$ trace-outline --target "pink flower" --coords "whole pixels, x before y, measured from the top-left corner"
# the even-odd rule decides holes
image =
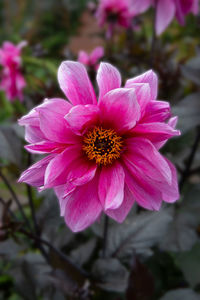
[[[78,57],[78,61],[88,67],[95,70],[96,71],[98,69],[99,65],[99,61],[104,55],[104,48],[99,46],[94,49],[91,54],[88,54],[84,51],[80,51]]]
[[[100,26],[103,26],[106,22],[108,25],[107,36],[109,37],[112,35],[113,29],[116,26],[127,28],[131,27],[131,23],[133,16],[133,12],[131,8],[131,0],[100,0],[96,15]]]
[[[123,222],[135,201],[141,206],[149,210],[160,210],[162,200],[170,203],[176,201],[179,197],[176,170],[172,163],[160,154],[159,150],[168,139],[181,133],[175,129],[177,118],[171,116],[169,103],[156,100],[158,83],[156,74],[151,70],[137,77],[128,80],[123,88],[121,88],[121,76],[117,69],[108,63],[101,63],[97,73],[97,81],[99,89],[99,97],[98,102],[93,88],[84,66],[78,62],[66,61],[60,65],[58,72],[58,80],[62,90],[70,102],[59,98],[47,99],[40,105],[36,107],[19,120],[19,124],[25,126],[26,131],[25,138],[30,144],[24,147],[32,153],[43,154],[49,154],[22,173],[19,182],[25,182],[41,189],[54,188],[60,204],[61,214],[70,228],[75,232],[83,230],[99,218],[102,212],[119,222]]]
[[[2,48],[0,48],[0,63],[3,67],[3,69],[1,75],[0,89],[5,91],[6,93],[7,98],[12,102],[15,98],[19,98],[22,102],[23,98],[23,90],[26,85],[25,79],[21,73],[20,69],[21,65],[21,51],[22,49],[26,44],[25,40],[16,46],[10,42],[4,42]]]
[[[185,16],[190,13],[197,14],[198,12],[198,1],[200,0],[132,0],[132,4],[135,14],[139,14],[143,12],[147,9],[152,5],[157,5],[156,18],[156,31],[157,35],[160,35],[167,27],[170,24],[174,17],[176,17],[180,24],[184,26]]]

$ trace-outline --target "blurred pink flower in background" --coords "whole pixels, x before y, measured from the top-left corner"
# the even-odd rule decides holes
[[[132,7],[136,15],[137,15],[143,12],[148,9],[151,5],[155,6],[156,5],[157,6],[156,13],[156,31],[157,35],[160,35],[167,27],[170,24],[174,17],[176,17],[180,24],[184,26],[185,16],[190,13],[197,14],[198,12],[199,0],[132,0]]]
[[[99,65],[99,61],[104,55],[104,48],[100,46],[98,47],[97,47],[89,54],[84,51],[80,51],[78,55],[78,61],[86,66],[91,68],[95,70],[96,71],[98,69]]]
[[[32,153],[43,154],[49,154],[22,173],[19,182],[25,182],[41,189],[54,188],[60,204],[61,215],[64,216],[66,224],[75,232],[83,230],[99,218],[102,212],[119,222],[123,222],[135,201],[141,206],[149,210],[160,210],[162,201],[175,202],[179,197],[176,170],[172,163],[160,154],[159,150],[169,138],[181,134],[175,127],[178,118],[171,117],[170,106],[168,102],[156,100],[157,96],[158,80],[156,74],[151,70],[137,77],[128,80],[123,88],[121,88],[121,75],[115,67],[107,63],[101,63],[97,73],[97,81],[99,89],[99,97],[98,102],[93,88],[84,66],[78,62],[66,61],[60,65],[58,72],[58,79],[61,89],[70,102],[59,98],[47,99],[40,105],[36,107],[19,120],[19,124],[25,127],[25,138],[30,144],[24,147]]]
[[[117,26],[127,28],[131,27],[132,24],[133,12],[131,4],[131,0],[100,0],[96,15],[100,26],[103,26],[104,24],[108,24],[107,35],[108,39],[112,34],[113,33],[113,29]]]
[[[2,48],[0,48],[0,65],[2,65],[3,69],[1,73],[0,89],[5,91],[8,100],[12,101],[16,99],[18,97],[21,102],[23,99],[23,90],[26,85],[26,83],[20,69],[21,67],[21,54],[22,48],[28,44],[24,41],[15,46],[12,42],[7,41],[3,43]]]

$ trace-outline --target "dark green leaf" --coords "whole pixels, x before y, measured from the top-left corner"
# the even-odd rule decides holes
[[[200,223],[200,202],[199,200],[200,186],[196,185],[192,186],[190,185],[187,191],[184,196],[183,203],[180,204],[180,208],[176,210],[172,209],[173,213],[173,221],[170,225],[160,244],[161,250],[180,251],[185,251],[190,250],[198,238],[197,231],[198,224]]]
[[[11,127],[13,126],[1,126],[0,129],[0,159],[3,159],[8,161],[9,162],[19,165],[21,164],[21,154],[22,146],[21,139],[17,136],[16,131]]]
[[[95,248],[96,244],[96,239],[90,239],[89,241],[83,244],[77,248],[72,251],[70,257],[71,255],[72,260],[76,263],[81,266],[88,262]]]
[[[193,82],[198,85],[200,85],[200,55],[196,57],[195,57],[190,60],[181,68],[182,72],[185,77]]]
[[[148,255],[151,254],[150,247],[151,247],[160,241],[160,240],[166,232],[170,222],[172,221],[172,217],[169,210],[164,209],[159,212],[145,212],[135,216],[128,217],[123,224],[117,224],[109,229],[109,235],[107,253],[111,256],[123,258],[132,257],[133,251],[137,251],[135,252]]]
[[[93,274],[100,282],[98,285],[103,289],[109,291],[121,292],[125,291],[125,290],[127,286],[128,276],[128,272],[124,266],[119,262],[119,260],[112,258],[105,259],[101,258],[103,259],[98,259],[93,266]]]
[[[177,264],[178,264],[179,268],[183,271],[185,278],[189,283],[192,287],[194,287],[198,284],[200,283],[200,243],[198,243],[189,251],[181,253],[178,253],[175,255]]]
[[[160,300],[200,300],[200,296],[197,294],[191,289],[179,289],[171,291],[170,291],[161,298]]]
[[[174,107],[173,108],[173,113],[179,117],[178,126],[176,127],[180,129],[182,133],[186,133],[186,132],[200,124],[200,93],[195,93],[188,96],[187,96]]]

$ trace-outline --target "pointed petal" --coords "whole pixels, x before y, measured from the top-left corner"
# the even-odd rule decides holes
[[[38,126],[26,126],[25,129],[25,140],[30,143],[35,143],[40,142],[47,139],[46,138],[45,136]]]
[[[139,104],[142,116],[144,115],[147,104],[151,101],[151,91],[150,87],[148,83],[133,83],[131,87],[135,89],[135,93],[136,93],[137,100]]]
[[[159,210],[161,206],[162,201],[162,197],[161,192],[157,189],[156,184],[156,182],[153,183],[149,178],[140,173],[139,169],[129,164],[126,160],[125,163],[125,169],[124,167],[125,175],[125,182],[132,193],[135,200],[139,205],[149,210]]]
[[[175,166],[168,160],[166,159],[167,162],[171,170],[172,176],[172,182],[169,186],[162,184],[161,186],[162,196],[164,201],[170,203],[172,203],[176,201],[180,198],[179,189],[178,185],[177,174]]]
[[[152,0],[135,0],[133,1],[132,2],[131,7],[135,15],[141,14],[142,13],[146,11],[152,3]]]
[[[78,232],[83,230],[89,226],[96,221],[99,217],[102,211],[102,207],[98,197],[97,178],[96,180],[96,176],[93,180],[86,184],[79,187],[72,192],[65,201],[65,222],[70,228],[73,232]]]
[[[94,178],[97,169],[97,165],[94,163],[85,159],[84,157],[81,157],[77,158],[71,163],[69,172],[67,177],[67,181],[69,182],[71,186],[79,186],[85,184]]]
[[[168,124],[171,128],[175,130],[177,122],[178,122],[178,117],[176,116],[171,118],[170,118],[168,122]],[[167,138],[166,140],[162,140],[164,141],[154,143],[155,146],[158,150],[165,145],[168,140]],[[180,136],[180,132],[179,130],[179,134]]]
[[[54,189],[54,191],[59,201],[60,210],[60,214],[63,218],[65,214],[65,210],[67,199],[68,201],[67,197],[65,200],[63,197],[65,189],[65,184],[59,186],[56,186]]]
[[[153,143],[156,143],[161,142],[173,137],[174,136],[179,136],[181,131],[173,129],[172,127],[167,124],[158,122],[153,122],[155,123],[144,123],[138,124],[134,127],[133,131],[136,136],[141,137],[148,139]]]
[[[39,126],[39,116],[35,109],[32,109],[29,113],[19,119],[18,122],[20,126],[31,126],[29,125],[34,126]]]
[[[97,75],[97,81],[99,89],[99,103],[100,103],[105,94],[114,89],[120,88],[121,84],[121,76],[119,72],[115,67],[108,63],[101,63],[98,70]]]
[[[73,105],[82,104],[96,104],[96,97],[91,83],[86,70],[84,66],[80,63],[78,62],[68,61],[64,61],[60,66],[58,70],[58,79],[60,86],[62,90],[66,96],[71,102]]]
[[[147,140],[142,138],[129,138],[131,139],[127,139],[127,152],[123,154],[123,159],[127,160],[129,165],[131,165],[135,166],[139,168],[141,173],[156,181],[163,181],[168,184],[171,184],[172,178],[171,170],[170,169],[168,164],[164,158],[157,150],[150,141]]]
[[[173,0],[161,0],[163,1],[158,1],[157,7],[156,18],[156,31],[157,35],[159,35],[165,30],[172,20],[175,14],[175,4]]]
[[[72,162],[73,161],[77,159],[81,156],[81,148],[80,144],[75,146],[69,146],[66,150],[59,154],[57,154],[55,158],[51,160],[51,161],[48,166],[45,173],[45,187],[48,188],[64,184],[67,182],[67,176],[70,170],[70,166]]]
[[[39,187],[44,185],[44,175],[47,167],[49,163],[55,156],[56,155],[48,155],[48,156],[42,159],[36,163],[34,164],[22,173],[18,181],[19,182],[24,182],[33,186]]]
[[[125,185],[124,190],[124,198],[122,203],[119,208],[115,209],[108,209],[106,212],[107,215],[118,222],[121,223],[124,221],[131,209],[135,201],[133,195],[128,188],[127,185]]]
[[[79,135],[81,135],[88,126],[90,126],[98,121],[99,117],[99,107],[96,105],[92,105],[88,104],[90,105],[77,105],[73,107],[65,117],[67,123],[73,132],[74,132]]]
[[[59,153],[65,150],[66,146],[66,144],[62,144],[54,142],[48,141],[42,141],[37,143],[26,145],[24,148],[28,151],[32,153],[42,154],[47,153]]]
[[[158,83],[158,79],[156,73],[151,70],[150,70],[138,76],[130,79],[126,81],[125,87],[128,88],[134,87],[134,84],[137,83],[148,83],[150,87],[151,93],[151,100],[156,100],[157,98]]]
[[[170,118],[171,114],[170,105],[168,102],[162,101],[150,101],[147,105],[145,110],[145,114],[143,119],[143,123],[159,122],[163,122]]]
[[[98,191],[99,197],[100,200],[105,211],[108,209],[115,209],[119,207],[122,203],[124,196],[124,179],[125,175],[124,174],[123,167],[117,162],[110,166],[103,167],[100,174]]]
[[[54,142],[63,143],[68,143],[72,144],[76,142],[76,138],[73,132],[68,128],[67,127],[67,123],[64,117],[69,111],[72,107],[71,104],[66,101],[62,100],[62,101],[57,99],[55,100],[51,99],[53,100],[47,101],[42,105],[37,107],[36,110],[38,112],[40,121],[40,128],[46,138]]]
[[[116,131],[121,133],[130,129],[133,128],[140,117],[140,108],[138,103],[136,97],[134,89],[119,88],[121,89],[116,89],[107,93],[103,98],[100,103],[100,107],[103,123],[112,126]]]

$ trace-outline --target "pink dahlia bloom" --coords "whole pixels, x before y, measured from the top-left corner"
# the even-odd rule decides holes
[[[75,232],[83,230],[99,218],[102,212],[119,222],[123,222],[135,201],[141,206],[149,210],[160,210],[162,200],[170,203],[176,201],[179,197],[176,170],[172,163],[160,154],[159,150],[168,139],[181,133],[175,129],[177,118],[171,116],[169,103],[156,100],[158,83],[156,74],[151,70],[137,77],[130,79],[126,82],[125,87],[121,87],[121,76],[117,69],[108,63],[101,63],[97,73],[97,81],[99,89],[99,97],[98,102],[91,83],[84,66],[78,62],[66,61],[60,65],[58,72],[58,79],[61,89],[70,102],[59,98],[47,99],[40,105],[36,107],[19,120],[19,124],[25,126],[26,131],[25,138],[30,144],[24,147],[32,153],[43,154],[48,154],[21,174],[19,182],[24,182],[42,189],[53,188],[59,200],[61,213],[69,227]]]
[[[108,25],[107,36],[109,37],[112,35],[113,29],[116,26],[127,28],[131,27],[131,23],[133,16],[133,12],[131,4],[131,0],[100,0],[96,15],[100,26],[103,26],[106,22]]]
[[[78,61],[88,67],[95,70],[96,71],[98,69],[99,65],[99,61],[104,55],[104,48],[100,46],[98,47],[97,47],[89,54],[84,51],[80,51],[78,57]]]
[[[11,101],[12,101],[17,98],[19,98],[22,102],[23,98],[23,90],[26,85],[26,83],[20,69],[21,65],[21,53],[22,49],[26,44],[27,43],[23,41],[16,46],[10,42],[4,42],[2,48],[0,48],[0,65],[2,65],[3,69],[1,74],[0,89],[5,91],[6,93],[7,98]]]
[[[167,27],[170,24],[174,17],[176,17],[178,21],[181,25],[184,25],[185,17],[186,15],[190,13],[197,14],[198,12],[198,1],[200,0],[132,0],[132,6],[135,13],[135,14],[139,14],[143,12],[148,9],[151,5],[157,5],[156,18],[156,31],[157,35],[160,35]]]

